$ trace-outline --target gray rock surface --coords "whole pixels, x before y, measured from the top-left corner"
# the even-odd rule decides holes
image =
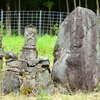
[[[39,59],[38,58],[33,60],[28,60],[28,64],[29,66],[33,66],[33,67],[37,65],[39,63]]]
[[[13,61],[7,62],[6,67],[8,71],[12,71],[16,72],[21,73],[23,69],[27,67],[27,63],[24,61],[18,60]]]
[[[37,28],[36,27],[32,25],[29,25],[25,27],[24,36],[24,46],[27,47],[27,46],[32,47],[36,47],[36,42],[37,32]]]
[[[0,87],[1,85],[2,73],[3,63],[4,51],[2,47],[2,36],[0,34]],[[1,86],[0,89],[1,90]],[[0,91],[0,92],[1,92],[2,91]]]
[[[6,60],[12,58],[16,60],[18,59],[18,58],[17,54],[16,54],[11,51],[7,51],[6,53],[5,51],[5,58]]]
[[[24,45],[21,51],[20,55],[20,59],[29,60],[33,60],[37,58],[38,54],[37,55],[36,44],[36,40],[37,32],[37,28],[36,27],[32,25],[29,25],[25,27],[24,36]]]
[[[5,52],[4,56],[6,60],[6,64],[7,63],[14,61],[19,59],[18,58],[17,54],[16,54],[11,51],[6,51],[8,52]]]
[[[37,57],[37,50],[34,48],[35,49],[31,48],[33,49],[27,48],[23,48],[20,53],[20,59],[29,60],[35,60]]]
[[[95,14],[94,12],[88,9],[80,7],[78,7],[73,11],[71,12],[69,16],[65,18],[65,19],[60,26],[59,31],[58,38],[54,48],[54,63],[52,71],[52,78],[56,84],[57,83],[60,84],[68,90],[75,91],[80,89],[83,90],[93,90],[96,86],[100,79],[100,62],[99,43],[99,33],[96,15]]]
[[[15,72],[9,71],[4,71],[2,79],[3,80],[2,83],[2,91],[4,95],[5,95],[14,91],[18,92],[20,88],[20,82],[18,76]]]

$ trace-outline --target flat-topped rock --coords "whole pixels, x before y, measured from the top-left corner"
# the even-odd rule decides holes
[[[18,58],[17,54],[16,54],[11,51],[7,51],[6,53],[5,51],[5,59],[7,60],[11,58],[13,58],[15,60],[19,59]]]
[[[21,50],[20,53],[20,59],[27,60],[35,60],[36,59],[38,55],[37,54],[37,50],[35,49],[25,49],[25,48]]]

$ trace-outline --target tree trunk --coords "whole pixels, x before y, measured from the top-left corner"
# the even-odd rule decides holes
[[[11,34],[11,21],[10,8],[10,0],[7,0],[6,10],[7,8],[6,17],[6,35],[10,36]]]
[[[74,0],[74,10],[76,7],[76,0]]]
[[[81,8],[81,0],[79,0],[79,5]]]
[[[20,17],[20,13],[21,5],[20,0],[19,1],[19,12],[18,25],[18,35],[21,35],[21,30]]]
[[[17,5],[15,0],[14,1],[15,12],[17,9]]]
[[[99,2],[100,1],[96,0],[97,9],[98,11],[98,16],[100,11],[99,10]]]
[[[69,4],[68,0],[66,0],[67,11],[69,14]]]
[[[85,8],[87,8],[87,0],[85,0]]]
[[[100,28],[100,16],[99,18],[100,14],[99,5],[99,0],[96,0],[97,10],[97,14],[99,25]]]
[[[58,0],[59,6],[59,11],[61,11],[61,5],[60,0]]]

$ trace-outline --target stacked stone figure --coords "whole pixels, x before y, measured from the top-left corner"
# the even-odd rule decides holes
[[[21,51],[20,59],[28,60],[32,60],[36,59],[38,55],[37,56],[36,43],[37,30],[35,26],[29,25],[25,27],[24,40],[24,45]]]
[[[19,92],[23,94],[29,94],[34,92],[35,93],[40,93],[40,90],[43,89],[48,92],[49,88],[48,90],[47,87],[51,81],[51,75],[49,65],[49,59],[47,58],[38,58],[36,47],[36,41],[37,31],[36,27],[32,25],[29,25],[25,27],[24,40],[24,46],[22,48],[20,56],[20,58],[19,60],[16,54],[11,52],[11,51],[6,52],[5,55],[6,61],[6,65],[7,69],[4,71],[2,81],[2,90],[3,94],[7,94],[13,92]]]

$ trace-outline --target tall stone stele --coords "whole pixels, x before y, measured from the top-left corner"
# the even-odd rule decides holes
[[[29,25],[25,27],[24,36],[24,45],[21,51],[20,58],[20,59],[29,60],[33,60],[37,58],[37,54],[36,45],[36,40],[37,32],[37,28],[36,27],[32,25]]]
[[[99,31],[97,22],[97,18],[94,12],[88,9],[80,7],[78,7],[73,11],[71,12],[69,16],[65,18],[65,19],[60,26],[59,31],[58,38],[54,48],[54,63],[52,71],[52,78],[55,83],[59,83],[60,84],[68,90],[75,91],[80,89],[83,90],[93,90],[96,86],[100,79],[100,61],[99,42]]]

